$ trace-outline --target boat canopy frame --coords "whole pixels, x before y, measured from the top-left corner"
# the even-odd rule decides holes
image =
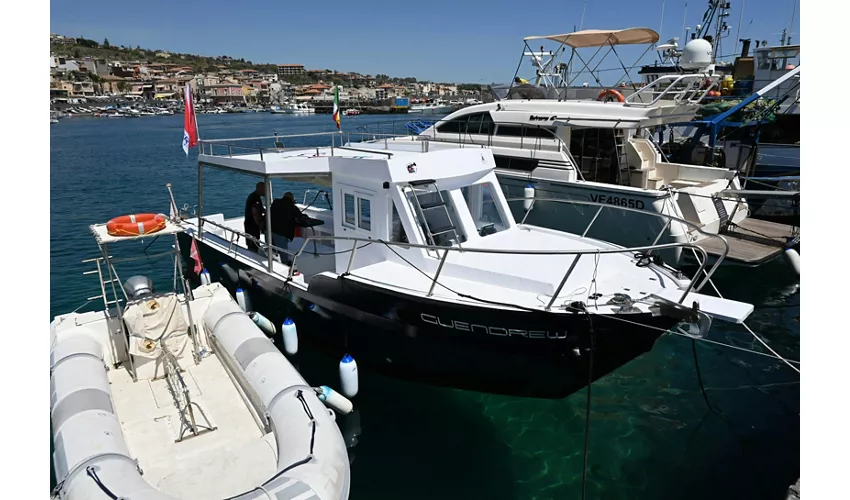
[[[180,214],[174,198],[170,183],[166,183],[166,188],[169,193],[169,210],[164,229],[153,233],[129,236],[113,236],[108,233],[107,224],[92,224],[89,228],[98,246],[100,256],[83,260],[83,264],[95,264],[95,269],[84,272],[84,275],[97,274],[102,294],[89,298],[86,304],[101,297],[104,304],[104,313],[108,315],[113,305],[120,326],[123,345],[130,369],[129,372],[134,382],[139,381],[129,342],[130,337],[124,317],[124,310],[120,303],[129,304],[130,298],[121,283],[114,264],[171,257],[174,267],[173,293],[181,294],[188,300],[192,300],[192,290],[184,276],[180,244],[178,234],[186,231],[180,223]],[[173,244],[170,250],[154,254],[132,257],[116,258],[110,255],[109,248],[111,244],[132,241],[139,241],[150,238],[155,239],[161,236],[173,236]],[[201,357],[197,326],[192,315],[191,307],[187,307],[187,321],[189,325],[189,332],[193,345],[192,359],[196,365],[200,363]],[[119,297],[119,289],[124,298]],[[178,290],[177,282],[181,283]]]
[[[517,82],[524,58],[531,58],[533,66],[537,67],[537,76],[535,85],[558,89],[571,87],[581,74],[588,72],[599,86],[603,87],[598,72],[599,67],[612,51],[625,74],[612,86],[617,86],[627,78],[633,83],[629,69],[634,67],[654,46],[661,37],[654,29],[637,27],[617,30],[584,30],[562,34],[525,37],[523,51],[508,92]],[[641,45],[647,43],[647,47],[631,66],[626,66],[615,47],[619,45]],[[555,50],[546,51],[542,45],[536,53],[528,43],[536,40],[547,40],[560,43]],[[597,48],[592,56],[585,61],[579,50],[588,48]],[[574,57],[584,65],[580,71],[571,73]],[[590,65],[604,48],[608,49],[591,70]],[[571,55],[565,64],[561,61],[568,47]]]

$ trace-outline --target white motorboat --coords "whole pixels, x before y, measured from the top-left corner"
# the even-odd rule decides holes
[[[272,109],[272,113],[304,115],[305,114],[315,114],[315,108],[306,103],[299,103],[291,102],[293,103],[288,103],[281,106],[276,106]]]
[[[79,500],[114,498],[161,500],[222,498],[245,499],[301,499],[346,500],[349,493],[350,471],[345,442],[331,410],[319,399],[330,394],[327,387],[311,388],[282,353],[219,283],[212,282],[163,293],[155,290],[151,280],[143,276],[130,277],[121,287],[115,265],[132,259],[114,259],[106,249],[123,240],[138,240],[142,236],[112,236],[109,223],[90,226],[102,255],[88,261],[96,268],[90,273],[100,277],[104,310],[59,315],[50,324],[50,402],[54,469],[57,477],[56,498]],[[145,227],[159,236],[172,237],[183,229],[163,215],[160,228]],[[180,267],[179,240],[172,240],[177,249],[157,255],[173,255],[175,273]],[[342,398],[339,412],[351,411],[350,403]]]
[[[270,198],[272,178],[326,186],[330,209],[305,203],[299,206],[307,217],[286,251],[276,247],[267,258],[273,223],[269,213],[263,238],[255,238],[243,232],[243,216],[225,217],[198,202],[198,214],[183,214],[181,241],[185,261],[190,258],[187,248],[196,243],[201,260],[214,279],[249,294],[253,307],[277,323],[287,309],[300,324],[311,325],[309,341],[335,357],[349,351],[362,365],[426,383],[524,396],[563,398],[588,384],[590,356],[596,379],[652,348],[659,335],[685,320],[702,325],[694,329],[705,334],[711,318],[740,323],[752,310],[752,306],[698,294],[703,275],[693,282],[670,267],[656,264],[655,252],[676,247],[692,248],[705,258],[705,251],[688,242],[627,248],[564,232],[515,222],[496,178],[494,156],[490,149],[388,150],[377,144],[300,149],[240,147],[263,139],[242,140],[200,141],[199,169],[218,168],[261,177]],[[260,246],[260,253],[248,249],[248,240]],[[346,328],[323,328],[325,323]]]
[[[444,101],[438,99],[432,103],[420,103],[411,105],[409,109],[408,113],[413,114],[446,114],[451,112],[455,107]]]

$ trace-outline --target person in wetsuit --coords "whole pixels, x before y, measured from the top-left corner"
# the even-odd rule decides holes
[[[244,232],[254,238],[259,239],[264,222],[265,214],[265,209],[262,202],[262,197],[265,195],[264,190],[265,186],[263,182],[258,182],[254,191],[249,194],[245,202],[244,225]],[[259,248],[255,241],[249,239],[246,243],[249,250],[258,252]]]

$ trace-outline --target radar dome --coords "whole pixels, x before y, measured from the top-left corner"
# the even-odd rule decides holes
[[[711,63],[713,49],[711,43],[703,39],[695,39],[688,42],[682,50],[682,55],[680,61],[680,66],[684,69],[706,69]]]

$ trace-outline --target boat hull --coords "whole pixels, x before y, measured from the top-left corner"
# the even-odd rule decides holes
[[[397,293],[348,278],[315,276],[307,287],[293,286],[270,274],[257,270],[198,239],[199,252],[212,279],[225,285],[233,295],[238,287],[248,291],[253,308],[278,325],[288,316],[298,324],[301,341],[338,360],[347,352],[354,356],[360,366],[389,376],[432,385],[525,397],[563,398],[587,386],[591,329],[595,332],[594,381],[651,349],[662,332],[677,323],[674,319],[643,314],[628,314],[629,323],[599,315],[567,314],[519,311],[486,305],[474,306]],[[180,234],[183,258],[189,264],[190,235]],[[227,264],[242,277],[243,282],[232,282],[220,264]]]

